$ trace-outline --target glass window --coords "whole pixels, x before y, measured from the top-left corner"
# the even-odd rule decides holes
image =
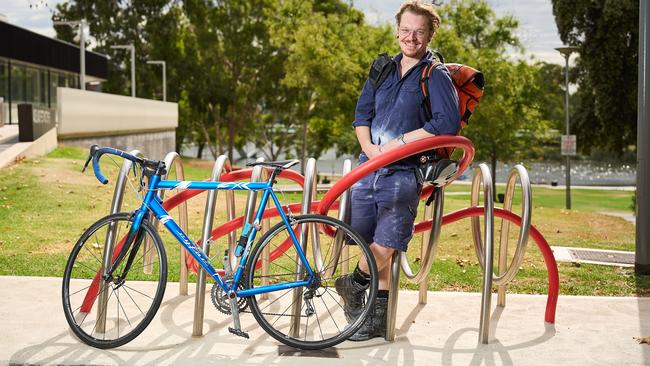
[[[0,96],[6,103],[8,100],[8,75],[7,62],[3,60],[0,60]]]
[[[57,102],[57,88],[59,85],[59,78],[60,76],[58,72],[54,71],[50,71],[50,76],[49,80],[50,80],[49,88],[50,108],[56,108]]]
[[[25,100],[24,74],[22,66],[11,65],[11,88],[12,102],[17,103],[24,102]]]
[[[25,97],[24,102],[29,103],[38,103],[38,73],[36,69],[25,67],[24,69],[25,81],[24,86],[25,84]]]

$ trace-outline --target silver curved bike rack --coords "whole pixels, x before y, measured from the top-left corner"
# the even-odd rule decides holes
[[[521,165],[517,165],[509,172],[504,200],[504,210],[512,211],[512,200],[517,179],[518,177],[522,188],[522,222],[519,233],[517,246],[509,267],[507,263],[509,222],[502,220],[500,239],[498,275],[493,274],[493,227],[494,215],[491,191],[488,198],[488,188],[484,189],[485,211],[485,241],[486,245],[484,251],[481,235],[480,222],[478,217],[472,217],[472,231],[475,250],[484,274],[483,298],[481,312],[481,322],[479,332],[481,342],[487,344],[489,337],[489,322],[491,291],[492,281],[498,286],[498,306],[505,306],[506,286],[515,276],[521,266],[527,245],[530,229],[531,220],[532,194],[529,177],[525,168]],[[482,182],[485,188],[489,171],[488,167],[481,164],[475,172],[480,173],[475,175],[472,185],[471,204],[474,207],[478,205],[479,197],[479,187]]]
[[[393,341],[395,336],[395,324],[399,291],[400,271],[400,267],[410,282],[419,284],[419,304],[426,304],[427,300],[427,278],[436,254],[441,232],[444,203],[444,188],[437,188],[434,194],[434,205],[426,206],[425,211],[425,220],[431,217],[432,219],[431,229],[423,234],[421,252],[422,264],[418,273],[413,273],[408,261],[405,253],[397,251],[393,255],[391,263],[390,289],[389,293],[386,338],[387,341]]]
[[[482,252],[483,270],[483,279],[481,308],[479,330],[479,341],[484,344],[488,344],[490,325],[491,301],[491,291],[493,279],[493,258],[494,250],[493,246],[494,228],[493,182],[489,167],[482,162],[474,172],[474,176],[472,184],[472,206],[477,206],[480,186],[483,185],[484,207],[485,211],[484,218],[485,251]],[[480,227],[479,219],[476,217],[472,217],[472,227]],[[472,230],[476,245],[477,234],[476,230]]]
[[[196,288],[193,327],[192,336],[199,337],[203,335],[203,326],[205,299],[206,275],[205,271],[199,267]],[[216,204],[217,190],[208,190],[202,234],[202,250],[209,258],[210,241],[215,208]],[[226,165],[229,161],[227,155],[221,155],[216,159],[211,176],[211,181],[218,181]]]
[[[316,174],[317,176],[316,161],[314,158],[309,158],[306,163],[305,170],[301,214],[309,214],[311,210],[312,199],[316,192]],[[309,227],[301,225],[299,239],[302,249],[306,254],[309,237],[311,231],[312,248],[318,272],[323,268],[322,259],[320,255],[320,244],[316,227]],[[302,287],[295,287],[292,292],[292,324],[290,330],[292,337],[296,337],[299,335],[300,317],[300,313],[302,306]],[[303,266],[300,259],[296,253],[296,280],[302,279],[303,275]]]
[[[350,272],[349,265],[349,248],[347,245],[343,246],[343,237],[338,232],[334,242],[334,247],[331,261],[333,263],[326,269],[325,278],[331,277],[339,265],[341,265],[341,274],[346,274]],[[339,203],[339,209],[338,218],[341,222],[349,223],[350,215],[350,188],[342,193]],[[344,176],[350,172],[352,168],[352,164],[350,159],[344,160],[342,175]]]
[[[120,212],[123,200],[128,174],[132,166],[132,161],[125,159],[122,164],[116,183],[111,206],[110,214],[112,214]],[[115,227],[109,227],[105,240],[104,251],[102,261],[102,275],[106,268],[110,268],[116,239]],[[100,281],[100,288],[97,303],[98,308],[96,328],[97,332],[105,333],[105,309],[108,300],[103,281]],[[144,155],[138,150],[133,150],[128,153],[141,157]]]
[[[160,179],[168,179],[169,173],[173,164],[176,174],[176,180],[184,181],[184,170],[182,160],[180,156],[177,152],[170,152],[165,156],[164,161],[168,172]],[[180,262],[179,295],[188,295],[188,268],[186,263],[187,251],[180,245]],[[184,232],[188,232],[188,223],[187,202],[183,201],[178,207],[179,217],[179,225]],[[150,253],[145,257],[144,270],[146,271],[150,271],[153,260],[153,251],[146,250],[152,246],[148,239],[144,242],[145,248],[145,253]],[[165,190],[161,190],[157,193],[162,201],[164,198]],[[159,221],[154,219],[153,224],[156,229],[159,227]]]

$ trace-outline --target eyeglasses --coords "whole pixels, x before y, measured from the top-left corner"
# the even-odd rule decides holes
[[[419,29],[413,30],[406,28],[399,28],[398,33],[400,37],[406,37],[412,34],[415,34],[418,38],[422,38],[429,33],[428,32],[428,31],[423,29]]]

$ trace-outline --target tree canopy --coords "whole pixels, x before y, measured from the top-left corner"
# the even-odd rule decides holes
[[[373,59],[381,52],[398,52],[393,25],[374,26],[367,23],[362,13],[343,0],[255,0],[247,1],[159,0],[143,2],[122,1],[72,0],[57,6],[56,16],[71,19],[87,18],[97,51],[112,56],[108,82],[103,85],[106,92],[129,94],[128,55],[124,51],[110,49],[111,45],[131,43],[135,45],[138,96],[157,97],[161,90],[159,66],[146,65],[146,60],[161,59],[167,62],[168,100],[179,103],[179,127],[177,131],[177,150],[185,143],[196,144],[200,150],[206,147],[215,155],[239,150],[243,154],[245,144],[253,145],[270,160],[280,156],[317,157],[333,146],[340,153],[358,153],[360,149],[351,124],[357,99]],[[509,49],[523,50],[514,32],[518,22],[511,17],[497,17],[484,0],[450,1],[439,9],[444,22],[431,46],[442,52],[447,61],[469,64],[485,73],[487,83],[485,95],[464,133],[475,142],[479,158],[508,161],[526,156],[547,127],[557,125],[558,67],[512,60],[507,55]],[[57,37],[70,41],[73,35],[68,27],[57,27]],[[546,78],[550,83],[539,83]]]
[[[571,77],[580,85],[572,101],[571,126],[578,136],[579,147],[586,153],[597,147],[620,155],[629,147],[636,144],[637,102],[637,85],[639,0],[552,0],[555,19],[562,41],[566,44],[579,47],[579,56]]]

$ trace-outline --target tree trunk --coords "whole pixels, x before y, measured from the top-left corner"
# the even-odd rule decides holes
[[[199,142],[197,148],[197,155],[196,157],[197,159],[201,159],[203,154],[203,151],[205,147],[205,142]]]
[[[232,118],[231,118],[228,123],[228,131],[229,135],[228,142],[228,148],[227,152],[230,162],[234,164],[233,152],[234,148],[235,130],[235,124]]]

